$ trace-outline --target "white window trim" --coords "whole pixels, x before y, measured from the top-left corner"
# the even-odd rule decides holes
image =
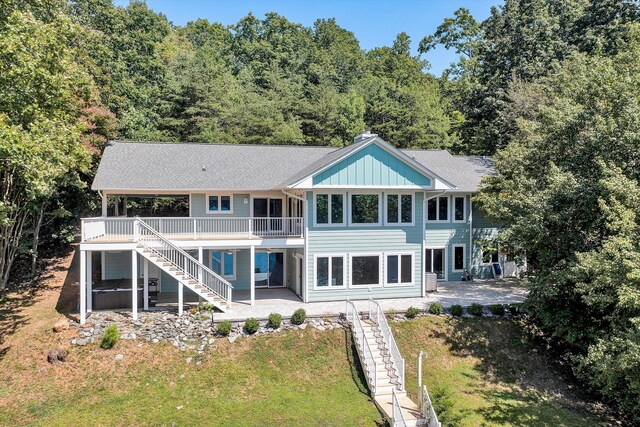
[[[345,227],[347,221],[346,217],[347,211],[346,207],[347,201],[347,194],[343,192],[324,192],[313,192],[313,223],[314,227]],[[317,223],[317,195],[328,195],[328,223]],[[332,213],[331,198],[332,195],[341,195],[343,198],[342,220],[343,219],[342,223],[335,223],[331,222]]]
[[[347,289],[347,277],[346,254],[330,253],[321,253],[319,254],[314,254],[314,262],[313,266],[314,276],[314,281],[313,283],[314,287],[314,291],[323,291],[332,290]],[[330,284],[327,286],[318,286],[317,261],[318,258],[329,258],[329,266],[328,274],[329,282],[331,281],[332,273],[332,267],[331,258],[343,258],[343,286],[333,286]]]
[[[233,213],[234,201],[234,195],[231,193],[205,193],[205,213],[212,215],[227,215]],[[230,196],[230,210],[228,211],[216,210],[218,211],[211,211],[209,208],[209,201],[210,197],[218,197],[218,206],[221,207],[221,196]]]
[[[351,227],[364,227],[381,226],[383,221],[381,221],[383,214],[383,198],[384,194],[380,192],[370,191],[357,191],[353,192],[347,192],[348,202],[348,225]],[[352,220],[352,195],[378,195],[378,221],[375,223],[354,223]]]
[[[458,196],[454,195],[451,197],[452,201],[451,206],[452,210],[451,217],[453,223],[466,223],[467,219],[467,197],[466,195],[462,196]],[[457,198],[462,198],[463,200],[463,219],[461,220],[456,220],[455,217],[455,199]]]
[[[226,279],[235,280],[237,276],[237,259],[236,252],[222,249],[210,249],[209,252],[209,267],[213,271],[212,264],[213,266],[213,252],[220,252],[222,255],[221,266],[222,272],[221,276]],[[230,251],[233,257],[233,275],[227,275],[225,271],[225,267],[224,258]]]
[[[383,286],[384,282],[384,270],[383,266],[384,258],[384,254],[380,252],[375,253],[353,253],[349,254],[349,288],[361,289],[372,288],[378,288]],[[359,285],[353,284],[353,279],[352,275],[353,269],[353,257],[372,257],[374,256],[378,257],[379,261],[379,283],[375,284],[365,284]]]
[[[466,244],[455,244],[453,245],[452,246],[452,272],[458,272],[456,273],[463,272],[467,267],[467,253]],[[458,246],[463,248],[463,268],[461,269],[455,269],[455,250]]]
[[[415,285],[415,252],[386,252],[383,254],[384,258],[384,287],[409,287]],[[399,281],[401,278],[401,256],[411,255],[411,282],[407,282],[389,283],[387,274],[388,270],[388,256],[398,256],[398,273]]]
[[[490,266],[494,263],[494,261],[484,262],[484,249],[485,245],[478,245],[480,250],[480,266],[485,266],[483,267]],[[497,262],[500,262],[500,255],[499,251],[495,251],[497,252],[498,260]]]
[[[425,221],[431,223],[449,223],[451,218],[451,197],[448,195],[445,196],[441,195],[437,196],[427,199],[425,203]],[[443,220],[438,219],[434,220],[428,219],[428,202],[433,199],[437,200],[436,201],[436,217],[439,218],[439,212],[440,198],[447,198],[448,202],[447,219]]]
[[[415,193],[405,192],[391,192],[383,194],[383,206],[384,226],[393,226],[408,227],[415,226],[415,202],[416,198]],[[405,195],[404,196],[408,195],[412,197],[411,204],[411,215],[412,221],[407,223],[401,221],[401,196]],[[394,196],[392,195],[398,196],[398,222],[388,222],[388,211],[387,207],[388,201],[388,196]]]
[[[438,279],[438,281],[448,281],[448,250],[447,246],[425,246],[424,251],[428,250],[437,249],[442,249],[444,258],[444,279]],[[423,273],[427,275],[426,257],[423,253]],[[432,261],[433,263],[433,256]]]

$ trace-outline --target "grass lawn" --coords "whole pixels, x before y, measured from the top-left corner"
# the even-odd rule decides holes
[[[54,333],[51,328],[71,307],[77,291],[76,274],[70,256],[52,267],[38,292],[9,294],[0,304],[0,425],[38,425],[57,426],[80,425],[122,426],[140,425],[293,426],[373,426],[381,424],[381,416],[369,398],[358,364],[354,362],[348,333],[342,330],[320,332],[310,329],[267,336],[243,338],[231,344],[225,339],[218,339],[203,355],[198,367],[194,353],[181,352],[171,346],[134,341],[120,341],[112,350],[101,350],[97,343],[83,347],[69,346],[69,340],[75,331]],[[477,319],[464,320],[431,316],[392,325],[407,365],[407,390],[415,394],[417,385],[416,358],[419,349],[430,354],[424,366],[425,377],[444,426],[536,425],[575,426],[604,424],[594,415],[593,406],[584,402],[546,356],[527,343],[517,323],[507,320]],[[69,351],[69,362],[51,366],[46,360],[48,349],[63,347]],[[122,363],[114,360],[117,353],[125,355]]]
[[[607,422],[595,414],[596,407],[585,402],[565,378],[566,372],[526,339],[518,322],[505,319],[461,319],[431,316],[400,323],[391,323],[397,343],[405,359],[407,390],[415,401],[417,390],[417,357],[420,350],[428,352],[428,358],[423,361],[423,380],[427,386],[443,426],[585,426],[602,425]]]

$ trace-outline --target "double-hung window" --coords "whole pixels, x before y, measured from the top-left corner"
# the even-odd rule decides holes
[[[344,225],[344,198],[343,194],[316,194],[315,199],[315,221],[317,225],[330,225],[328,224],[340,225]]]
[[[386,254],[386,285],[409,285],[413,284],[413,256],[410,254]]]
[[[427,203],[427,221],[435,221],[444,222],[448,221],[449,217],[449,197],[446,196],[442,197],[437,197],[429,199]]]
[[[352,255],[350,260],[351,286],[379,286],[381,283],[381,278],[382,274],[381,269],[381,255]]]
[[[453,222],[464,222],[466,218],[466,200],[464,196],[460,197],[457,196],[453,198]]]
[[[233,209],[233,197],[230,195],[207,195],[207,213],[232,213]]]
[[[343,287],[345,286],[345,259],[344,255],[318,255],[315,259],[315,264],[316,268],[315,273],[316,283],[316,288],[320,288],[325,289]]]
[[[234,252],[218,251],[213,251],[210,253],[211,261],[211,269],[216,273],[228,279],[236,279],[236,272],[235,256]]]
[[[386,224],[413,224],[413,195],[409,194],[404,194],[400,195],[396,194],[386,194]]]
[[[380,221],[380,217],[379,213],[380,209],[380,194],[351,194],[351,201],[350,205],[351,211],[351,224],[370,225],[377,225]]]

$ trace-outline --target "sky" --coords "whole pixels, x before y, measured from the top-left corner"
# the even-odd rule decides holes
[[[338,25],[354,33],[362,48],[367,50],[375,47],[391,45],[397,34],[404,31],[411,37],[412,49],[416,55],[419,41],[426,35],[433,33],[446,17],[452,17],[454,11],[461,7],[468,8],[477,21],[481,21],[489,16],[491,7],[502,4],[502,0],[344,0],[279,0],[146,0],[147,5],[154,11],[163,13],[175,25],[182,25],[199,18],[205,18],[212,22],[219,22],[225,25],[235,24],[250,12],[262,19],[265,13],[273,11],[286,17],[290,21],[310,27],[317,18],[335,18]],[[440,46],[422,57],[431,63],[430,73],[438,75],[458,58],[454,51],[448,51]],[[130,0],[115,0],[115,5],[126,6]]]

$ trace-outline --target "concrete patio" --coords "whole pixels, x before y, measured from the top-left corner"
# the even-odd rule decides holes
[[[515,279],[494,279],[492,280],[476,280],[472,282],[444,282],[438,283],[438,291],[429,293],[423,298],[408,298],[380,299],[379,301],[385,311],[391,309],[401,312],[412,306],[422,309],[426,309],[435,302],[439,302],[446,308],[456,304],[468,306],[475,302],[484,305],[518,303],[524,301],[529,290],[522,281]],[[249,293],[240,291],[234,294],[233,308],[231,312],[214,314],[215,319],[227,319],[235,321],[241,321],[251,317],[259,319],[266,319],[270,313],[277,312],[288,318],[296,309],[303,308],[309,317],[335,316],[345,312],[345,301],[303,303],[294,293],[287,289],[256,289],[256,306],[249,305]],[[367,306],[367,300],[355,300],[356,308],[364,310]]]

